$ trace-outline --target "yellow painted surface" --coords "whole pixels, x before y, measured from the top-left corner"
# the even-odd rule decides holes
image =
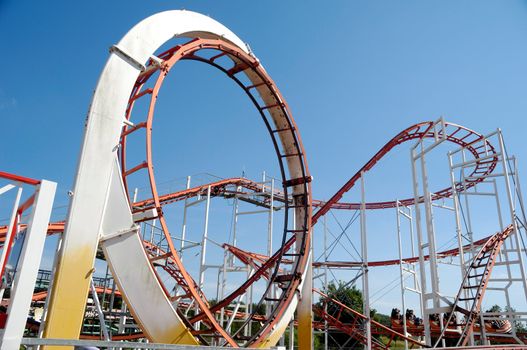
[[[140,327],[143,329],[149,340],[155,343],[182,344],[180,345],[198,345],[200,344],[195,337],[191,334],[189,329],[182,323],[175,324],[167,325],[166,324],[166,328],[161,331],[157,331],[156,334],[149,334],[145,327]],[[137,323],[141,326],[140,318],[135,315],[133,310],[131,307],[129,310],[132,315]],[[127,305],[131,305],[126,298],[126,294],[123,293],[123,298]]]
[[[199,343],[190,332],[182,323],[177,325],[167,325],[167,329],[163,333],[158,335],[155,339],[152,339],[153,342],[160,343],[176,344],[187,345],[199,345]]]
[[[298,350],[311,350],[313,346],[313,340],[312,323],[313,319],[312,306],[312,267],[311,262],[312,254],[310,254],[306,271],[301,289],[301,296],[299,304],[297,307],[298,329]]]
[[[283,325],[280,325],[279,328],[275,329],[270,335],[256,346],[256,348],[264,349],[268,349],[272,347],[277,346],[276,345],[284,333],[288,325],[288,322],[284,322]]]
[[[298,316],[298,350],[311,350],[313,342],[312,335],[312,312],[305,313],[301,313],[299,309]]]
[[[88,246],[80,249],[73,249],[65,250],[58,265],[55,275],[54,283],[49,305],[44,332],[44,338],[55,338],[78,339],[82,325],[87,297],[89,290],[90,282],[96,250]],[[68,347],[57,347],[47,346],[46,350],[56,349],[61,350],[68,349]]]
[[[93,271],[93,263],[96,251],[87,247],[83,249],[65,250],[56,272],[54,286],[51,296],[44,336],[46,338],[79,339],[82,326],[87,297],[89,293],[90,281]],[[148,338],[153,342],[193,345],[198,345],[198,342],[182,322],[178,324],[167,324],[165,329],[158,331],[154,334],[147,334]],[[61,350],[68,349],[68,347],[46,346],[44,350]]]

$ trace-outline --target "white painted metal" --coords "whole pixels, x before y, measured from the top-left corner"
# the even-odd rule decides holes
[[[504,174],[504,178],[506,186],[506,192],[508,200],[509,208],[511,219],[512,224],[514,228],[513,234],[516,246],[518,250],[517,256],[519,263],[521,276],[523,281],[524,297],[527,302],[527,277],[525,271],[525,266],[523,260],[523,255],[520,250],[521,244],[519,235],[520,235],[517,223],[515,201],[512,191],[511,187],[509,170],[509,166],[507,162],[507,156],[505,152],[503,137],[500,129],[498,129],[498,137],[500,150],[502,155],[501,160]]]
[[[134,226],[117,164],[116,152],[128,100],[133,86],[145,63],[158,48],[173,37],[186,37],[219,38],[232,43],[248,53],[248,49],[240,39],[224,26],[209,17],[190,11],[167,11],[152,16],[142,21],[129,31],[118,44],[112,47],[111,54],[98,82],[90,108],[79,165],[63,242],[62,259],[68,253],[80,247],[88,247],[93,261],[99,236],[106,238],[101,243],[112,273],[134,316],[151,339],[167,339],[167,333],[175,327],[179,330],[186,329],[165,295],[142,247],[141,239],[137,234],[113,236],[117,233],[129,231]],[[271,332],[269,346],[274,344],[285,329],[298,303],[298,297],[296,293],[282,319]],[[302,170],[297,157],[288,157],[289,178],[302,177]],[[280,135],[283,148],[289,155],[295,147],[290,135]],[[85,285],[85,276],[91,273],[87,264],[78,270],[79,280],[70,283]],[[263,88],[258,88],[262,98],[269,105],[273,97],[266,94]],[[284,122],[278,110],[271,110],[276,123]],[[182,341],[183,333],[170,334],[171,341]],[[301,219],[308,214],[297,208],[296,213]],[[249,71],[248,78],[257,81],[257,77]],[[51,306],[61,301],[52,299]],[[80,317],[83,310],[77,310]],[[306,280],[307,270],[302,279]],[[295,193],[301,189],[294,188]]]
[[[466,258],[461,253],[460,258],[460,263],[464,276],[467,267],[472,261],[475,249],[473,242],[474,235],[472,222],[477,216],[478,212],[471,207],[471,200],[481,196],[494,196],[496,207],[496,220],[501,231],[505,228],[501,201],[505,200],[510,214],[510,220],[515,224],[518,231],[513,233],[503,244],[498,260],[495,264],[494,273],[490,276],[486,290],[504,293],[498,297],[505,302],[506,311],[498,312],[480,312],[479,317],[480,323],[496,320],[508,320],[512,325],[512,332],[508,334],[499,334],[500,337],[512,338],[521,343],[516,334],[515,321],[526,320],[522,312],[512,311],[510,307],[517,307],[510,298],[525,298],[525,285],[522,289],[519,284],[525,284],[525,280],[522,276],[524,270],[518,257],[523,253],[516,243],[514,236],[520,234],[521,228],[516,222],[514,199],[516,195],[521,202],[521,197],[517,181],[509,181],[505,178],[517,179],[517,170],[514,166],[509,169],[509,161],[514,162],[514,158],[507,156],[501,133],[498,129],[479,141],[483,143],[497,141],[499,152],[496,152],[497,164],[496,171],[488,175],[466,176],[466,173],[472,173],[474,163],[467,160],[465,153],[466,147],[461,147],[449,153],[449,159],[452,185],[453,189],[457,176],[463,190],[453,193],[454,205],[458,235],[458,246],[462,248],[462,238],[470,244],[471,248],[465,252]],[[481,337],[483,343],[488,343],[488,333],[483,327],[480,334],[475,334]],[[466,234],[462,235],[462,227],[460,223],[460,215],[463,215],[463,219],[466,226]],[[480,181],[471,188],[466,188],[467,182],[476,180]],[[486,147],[485,159],[492,159],[490,150]],[[487,212],[485,218],[488,222],[492,220],[492,212]],[[508,195],[502,200],[500,195],[504,190]],[[455,155],[459,158],[457,162],[452,161]],[[474,336],[470,337],[469,342],[474,343]],[[505,269],[500,271],[496,271],[497,266]],[[461,197],[464,197],[463,209]],[[514,289],[513,285],[521,288]],[[494,137],[489,141],[487,137]],[[492,334],[494,338],[498,334]]]
[[[14,226],[21,197],[23,190],[22,186],[18,187],[16,196],[13,204],[8,226],[7,229],[7,233],[4,242],[12,242],[12,237],[14,233],[13,226]],[[8,258],[7,254],[9,250],[5,249],[6,245],[5,246],[0,257],[0,269],[4,267],[4,269]]]
[[[184,203],[183,215],[182,226],[181,236],[180,249],[180,260],[183,261],[183,252],[185,247],[185,243],[187,226],[187,222],[188,198],[185,198]],[[187,176],[186,189],[190,189],[191,177],[192,176]]]
[[[432,199],[432,194],[429,188],[426,160],[426,154],[434,149],[446,140],[446,125],[442,117],[440,118],[430,126],[430,131],[434,132],[435,137],[433,142],[427,146],[424,145],[424,137],[418,140],[411,150],[411,157],[416,219],[416,228],[418,240],[419,263],[420,269],[422,299],[423,319],[425,334],[425,341],[427,345],[431,345],[431,339],[429,315],[441,312],[445,305],[449,305],[450,301],[441,295],[439,285],[439,277],[437,263],[437,255],[434,222]],[[421,206],[424,211],[426,238],[426,243],[423,237]],[[425,254],[429,256],[429,272],[427,277],[424,258]],[[439,317],[439,321],[440,329],[443,329],[443,317]],[[430,282],[430,291],[427,290],[428,285],[427,278]],[[420,172],[417,171],[417,162],[419,162],[419,168]],[[442,339],[442,345],[445,346],[444,339]],[[419,189],[419,184],[421,185],[422,193]],[[432,301],[430,307],[428,301]]]
[[[205,277],[206,261],[206,252],[208,237],[209,213],[210,209],[211,189],[210,184],[207,189],[206,202],[205,210],[204,227],[201,244],[200,264],[199,287],[203,288],[204,281]]]
[[[49,302],[50,297],[52,292],[54,276],[56,271],[58,258],[62,241],[62,234],[58,235],[56,247],[54,251],[53,257],[52,268],[50,276],[50,282],[48,288],[48,292],[46,297],[42,314],[41,318],[41,322],[39,328],[38,337],[42,337],[44,330],[48,310]]]
[[[366,317],[365,334],[367,341],[365,345],[365,349],[371,349],[372,340],[371,337],[371,324],[370,307],[369,292],[368,269],[368,253],[367,242],[366,219],[366,205],[365,192],[364,171],[361,174],[361,199],[360,220],[361,242],[362,273],[363,301],[364,316]]]
[[[36,191],[35,199],[25,235],[26,235],[22,248],[11,292],[10,303],[7,312],[8,316],[0,346],[0,350],[14,350],[19,349],[26,324],[34,289],[43,250],[56,189],[56,183],[44,180],[42,180]]]
[[[193,37],[197,36],[222,39],[231,42],[246,51],[244,43],[224,26],[209,17],[189,11],[167,11],[149,17],[132,28],[118,44],[119,50],[113,50],[97,84],[89,112],[81,155],[75,183],[75,187],[64,236],[63,252],[68,252],[79,246],[92,247],[92,260],[94,256],[98,235],[104,235],[128,229],[133,225],[129,207],[118,215],[109,215],[111,208],[107,203],[117,201],[128,203],[124,193],[114,193],[115,186],[109,187],[110,180],[116,177],[115,170],[116,152],[123,123],[123,118],[132,88],[141,70],[135,62],[143,64],[164,43],[174,37]],[[147,334],[163,336],[174,322],[184,326],[170,304],[155,276],[144,251],[139,237],[129,236],[120,240],[104,241],[103,248],[121,290],[126,294],[126,298],[135,315],[142,324]],[[81,277],[78,283],[85,284],[83,277],[90,272],[86,266],[78,272]],[[77,310],[78,316],[82,317],[83,310]],[[158,309],[152,305],[167,306]],[[133,267],[128,261],[134,261]],[[56,301],[52,300],[51,308]],[[120,185],[120,179],[116,185]]]
[[[427,286],[427,281],[423,248],[424,246],[421,222],[421,211],[419,205],[419,201],[420,199],[418,187],[419,185],[416,165],[415,161],[417,153],[415,149],[411,149],[411,158],[412,172],[414,196],[415,206],[416,230],[418,249],[419,257],[420,275],[422,292],[426,294]],[[431,340],[430,325],[428,317],[426,313],[427,306],[427,302],[424,296],[421,299],[421,305],[425,338],[425,342],[427,346],[431,346]]]
[[[401,291],[401,303],[402,307],[401,311],[403,323],[403,333],[404,335],[408,334],[407,329],[407,322],[405,313],[406,311],[406,301],[405,294],[406,290],[404,281],[405,281],[403,260],[401,230],[400,215],[401,213],[399,203],[397,199],[396,204],[396,208],[397,230],[398,250],[399,256],[400,281]],[[408,350],[408,342],[405,338],[404,342],[405,344],[405,350]]]
[[[323,215],[323,238],[324,260],[325,264],[324,269],[324,292],[327,293],[328,289],[328,269],[327,265],[328,259],[327,234],[328,233],[327,222],[327,215]],[[329,342],[328,323],[326,319],[324,321],[324,350],[328,350]],[[327,307],[327,303],[324,303],[324,311],[326,314],[328,310]]]
[[[104,340],[109,341],[110,339],[109,333],[107,327],[105,320],[103,311],[97,293],[93,280],[93,276],[90,282],[90,288],[92,296],[92,298],[96,308],[100,324],[100,327],[103,334]]]

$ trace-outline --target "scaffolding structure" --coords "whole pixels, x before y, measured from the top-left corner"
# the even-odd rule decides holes
[[[341,348],[352,346],[384,350],[401,340],[405,348],[508,344],[527,344],[527,335],[522,326],[527,320],[527,282],[525,264],[527,225],[516,158],[507,152],[501,129],[485,135],[441,119],[411,125],[392,138],[327,201],[313,200],[306,154],[297,127],[284,97],[254,54],[236,35],[211,18],[188,11],[170,11],[152,16],[137,25],[118,44],[113,45],[90,108],[76,182],[67,219],[49,224],[56,184],[0,172],[0,178],[9,181],[0,188],[0,195],[14,194],[7,223],[0,228],[2,247],[0,258],[0,300],[10,304],[0,315],[2,334],[0,350],[39,345],[85,345],[88,340],[100,346],[117,347],[130,340],[135,348],[176,348],[171,343],[220,348],[285,346],[287,335],[289,349],[311,350],[314,334],[323,333],[324,350],[337,342],[332,335],[345,334]],[[260,182],[243,177],[197,181],[195,176],[186,176],[181,190],[163,193],[154,173],[152,130],[158,95],[170,70],[183,59],[212,65],[239,86],[253,103],[270,137],[277,160],[279,177],[264,173]],[[397,146],[410,141],[410,162],[413,197],[369,202],[367,174]],[[396,265],[395,286],[400,289],[388,325],[373,317],[374,269]],[[371,260],[378,247],[372,243],[372,211],[389,214],[391,242],[396,241],[395,259]],[[452,149],[447,153],[449,186],[437,191],[432,189],[431,154],[448,143]],[[38,270],[46,234],[59,234],[51,271]],[[360,289],[361,305],[352,305],[330,289],[340,284],[334,270],[346,275],[344,286]],[[260,227],[251,227],[255,242],[260,236],[260,247],[244,247],[242,223],[264,218]],[[142,161],[136,162],[128,142],[139,134],[146,136]],[[220,242],[213,236],[220,226],[211,223],[221,213],[231,224]],[[358,256],[343,261],[331,254],[337,245],[345,250],[351,246]],[[445,232],[454,238],[455,247],[444,251],[439,244]],[[321,245],[314,244],[312,226],[322,220],[322,230]],[[448,280],[456,280],[454,288],[441,280],[446,268],[457,271]],[[417,298],[421,319],[412,313],[408,292]],[[505,306],[486,310],[485,300],[505,300]],[[333,212],[353,213],[347,225],[342,225]],[[355,187],[359,200],[345,203],[343,196]],[[228,213],[215,211],[215,200],[231,206]],[[336,236],[330,231],[328,218],[334,218],[340,232]],[[146,120],[136,120],[140,104],[147,110]],[[95,258],[105,262],[104,274],[95,269]],[[24,186],[30,186],[34,193],[22,201]],[[167,209],[178,202],[181,216]],[[148,186],[140,190],[133,185],[137,179]],[[37,338],[22,339],[25,329]]]
[[[514,309],[512,299],[518,296],[517,291],[525,291],[522,237],[525,233],[522,199],[516,158],[507,154],[501,130],[482,136],[448,153],[451,194],[440,198],[429,190],[427,182],[417,180],[427,178],[426,154],[445,141],[446,122],[439,118],[425,133],[433,134],[432,143],[425,144],[423,137],[411,149],[415,189],[414,204],[399,200],[394,201],[398,259],[386,261],[368,261],[367,222],[368,204],[366,200],[365,171],[361,172],[359,179],[361,201],[357,204],[339,203],[334,210],[342,210],[343,204],[352,209],[359,223],[358,234],[360,245],[359,260],[346,262],[331,261],[330,247],[341,243],[342,234],[330,241],[327,214],[322,217],[322,258],[312,263],[316,271],[313,278],[321,283],[323,290],[327,292],[332,269],[355,271],[356,275],[350,282],[362,281],[363,307],[364,315],[369,315],[370,302],[368,276],[370,269],[395,264],[399,265],[399,282],[401,294],[401,310],[407,311],[406,293],[410,292],[418,296],[423,323],[420,329],[404,316],[400,318],[400,334],[391,336],[402,339],[407,349],[421,341],[440,346],[463,328],[463,323],[452,328],[451,316],[457,314],[456,319],[468,319],[470,312],[476,316],[466,335],[466,342],[472,344],[488,344],[505,339],[509,342],[524,343],[526,334],[518,334],[516,329],[518,324],[527,320],[525,311]],[[293,200],[291,196],[286,198],[281,188],[274,185],[277,180],[264,174],[261,182],[254,182],[244,178],[218,179],[214,182],[193,185],[190,176],[186,178],[184,190],[160,197],[167,203],[182,203],[181,231],[171,238],[179,242],[178,252],[182,260],[194,249],[199,256],[198,283],[202,291],[208,275],[216,276],[217,286],[214,293],[217,300],[223,300],[230,295],[226,291],[231,275],[243,273],[248,280],[259,270],[265,280],[272,274],[273,259],[273,221],[276,215],[280,215],[285,203]],[[495,205],[496,231],[507,231],[506,221],[514,218],[514,222],[493,262],[493,269],[502,269],[505,274],[490,275],[484,286],[484,290],[502,293],[506,304],[503,310],[482,311],[480,302],[477,309],[473,307],[475,297],[462,285],[458,296],[448,296],[443,292],[439,283],[439,262],[459,266],[462,279],[467,277],[482,243],[490,240],[486,238],[475,241],[474,237],[483,234],[472,224],[478,214],[471,203],[480,197],[491,198]],[[133,319],[108,268],[103,277],[92,277],[90,297],[85,316],[86,322],[83,332],[84,339],[129,340],[145,338],[141,328]],[[251,285],[217,312],[218,322],[230,332],[235,324],[246,325],[241,336],[248,340],[252,335],[252,324],[270,315],[268,303],[264,303],[264,314],[255,314]],[[139,219],[141,236],[154,267],[169,274],[175,267],[167,253],[168,244],[161,228],[156,225],[156,218]],[[240,220],[249,216],[265,216],[265,250],[261,253],[251,253],[238,246]],[[228,240],[223,244],[209,238],[209,223],[212,215],[211,204],[213,198],[230,201],[232,209],[232,224]],[[455,222],[457,248],[442,252],[434,247],[435,235],[434,211],[447,211]],[[315,324],[313,332],[324,332],[324,349],[328,348],[332,332],[344,331],[332,309],[345,307],[329,299],[327,295],[316,292],[323,304],[322,322]],[[359,329],[363,337],[349,339],[364,342],[365,348],[383,348],[372,335],[386,332],[369,317],[355,315],[357,322],[355,332]],[[177,282],[169,294],[174,306],[188,318],[196,314],[195,305]],[[473,175],[478,161],[470,160],[466,153],[479,144],[486,145],[484,153],[478,158],[479,162],[492,161],[492,173],[483,169],[482,174]],[[191,240],[188,224],[190,209],[202,206],[200,210],[193,209],[193,219],[201,212],[202,228],[199,239]],[[207,247],[208,243],[223,251],[221,262],[210,258]],[[39,286],[49,287],[52,271],[40,271]],[[493,332],[488,326],[493,323],[510,324],[510,332]],[[296,322],[291,320],[288,329],[289,347],[293,347],[292,338]],[[139,208],[149,201],[137,201],[139,192],[136,188],[133,200]],[[50,225],[50,233],[60,232],[59,223]],[[291,262],[285,261],[283,275],[288,273]],[[33,300],[42,300],[50,294],[46,292]],[[426,225],[420,229],[419,218],[424,218]],[[194,331],[200,331],[199,321],[194,324]],[[435,293],[425,288],[436,285]],[[295,250],[292,244],[283,254]],[[240,203],[257,208],[241,208]],[[415,338],[400,338],[405,334],[410,334]],[[343,234],[350,228],[341,226]],[[433,319],[439,313],[447,316]],[[285,337],[278,342],[285,345]],[[339,309],[347,314],[351,310]],[[458,263],[452,257],[458,255]]]

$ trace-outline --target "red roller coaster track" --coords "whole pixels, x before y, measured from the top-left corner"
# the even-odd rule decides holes
[[[228,186],[237,186],[253,192],[262,191],[264,185],[244,178],[236,178],[226,179],[165,195],[159,195],[155,185],[151,149],[151,131],[155,98],[165,76],[178,59],[192,59],[208,63],[224,71],[240,85],[244,85],[235,78],[235,74],[248,69],[258,70],[258,64],[251,61],[251,57],[244,57],[245,62],[225,44],[217,41],[199,39],[167,51],[161,56],[166,65],[158,66],[152,61],[146,73],[140,76],[131,98],[127,118],[129,118],[135,101],[143,96],[152,95],[152,100],[148,120],[131,127],[125,127],[122,136],[121,158],[125,184],[127,176],[143,168],[148,169],[153,198],[133,203],[134,212],[143,212],[150,209],[155,210],[163,228],[165,235],[169,235],[162,211],[163,206],[174,202],[204,194],[210,189],[212,196],[232,196],[233,192]],[[402,131],[381,148],[339,191],[326,202],[313,200],[313,205],[320,208],[312,217],[312,225],[331,209],[355,210],[360,208],[360,203],[345,203],[339,202],[343,195],[353,187],[360,178],[361,174],[370,170],[397,145],[413,140],[441,137],[450,142],[466,148],[476,159],[471,175],[474,179],[463,187],[457,183],[454,190],[459,191],[473,186],[481,180],[483,176],[490,174],[496,166],[497,158],[495,149],[482,135],[464,127],[446,122],[443,129],[438,132],[433,130],[434,122],[424,122],[412,126]],[[211,307],[194,280],[185,271],[173,246],[169,243],[169,251],[161,253],[166,261],[172,261],[163,267],[174,266],[167,271],[175,278],[177,284],[185,290],[187,296],[192,296],[202,310],[188,321],[192,323],[202,321],[210,327],[210,332],[225,339],[229,343],[234,346],[232,338],[220,326],[213,315],[229,305],[234,299],[245,292],[249,286],[262,277],[274,279],[273,283],[286,284],[291,288],[298,279],[278,276],[282,270],[280,264],[289,264],[293,261],[282,258],[299,238],[305,236],[293,234],[272,257],[242,251],[232,246],[224,245],[247,264],[254,265],[256,272],[244,283],[228,296]],[[147,129],[147,161],[126,171],[126,137],[139,129]],[[274,190],[274,199],[280,201],[293,208],[307,201],[299,197],[291,197],[287,190],[289,186],[307,186],[309,180],[303,180],[304,178],[284,180],[284,190]],[[220,50],[220,56],[229,55],[235,63],[236,71],[227,71],[215,64],[214,60],[196,56],[196,52],[204,47]],[[396,206],[396,201],[366,203],[366,209],[377,209],[392,208]],[[154,89],[141,90],[145,83],[157,71],[161,72]],[[276,94],[272,81],[263,78],[260,87],[244,87],[251,98],[250,90],[254,88],[267,88]],[[435,200],[451,196],[453,188],[446,188],[433,194],[432,199]],[[50,224],[48,234],[62,232],[64,225],[63,221]],[[159,249],[145,244],[145,248],[153,258],[153,263],[159,256]],[[400,263],[395,259],[391,260],[371,262],[369,266],[383,266]],[[355,262],[327,262],[332,267],[354,267]],[[458,253],[457,248],[439,253],[439,255],[452,256]],[[398,201],[404,205],[416,204],[414,197]],[[294,132],[296,127],[292,126],[276,132]],[[0,242],[5,236],[5,228],[0,228]],[[416,262],[418,257],[409,257],[404,262]],[[271,108],[287,108],[287,104],[283,103]],[[474,243],[480,245],[485,243],[487,238]],[[257,106],[261,114],[267,109]],[[272,317],[265,322],[273,325]],[[301,157],[303,153],[300,149],[296,157]],[[270,277],[268,272],[273,268],[274,272]],[[278,306],[275,310],[279,313],[282,307]],[[248,318],[262,317],[255,314]],[[271,129],[271,135],[277,134]],[[290,276],[298,276],[297,272]],[[285,166],[281,165],[282,173]],[[285,157],[279,157],[280,161]]]
[[[339,202],[345,193],[352,189],[360,178],[362,173],[366,173],[370,170],[397,145],[413,140],[425,139],[426,138],[432,139],[443,138],[447,141],[463,147],[473,155],[476,160],[474,168],[472,172],[468,177],[474,177],[474,180],[468,181],[464,188],[470,188],[482,180],[484,176],[492,173],[496,166],[498,160],[495,148],[485,139],[483,135],[462,126],[447,122],[445,122],[445,128],[436,133],[433,129],[434,122],[422,122],[414,125],[402,131],[389,141],[327,201],[313,201],[313,207],[320,207],[313,215],[312,222],[313,226],[323,214],[324,215],[331,209],[360,209],[360,203],[343,203]],[[393,208],[397,205],[395,200],[390,201],[366,203],[366,209],[378,209]],[[448,197],[452,195],[452,188],[448,187],[434,193],[431,199],[435,200]],[[399,200],[402,205],[409,206],[415,203],[415,198]],[[456,183],[456,191],[463,190],[462,186]]]
[[[202,321],[209,329],[198,329],[200,335],[208,335],[218,343],[238,347],[238,340],[249,346],[257,346],[267,339],[294,300],[308,261],[307,249],[310,245],[311,206],[310,189],[310,177],[301,140],[287,104],[270,77],[256,58],[224,40],[197,38],[184,44],[176,46],[158,55],[156,59],[149,60],[146,70],[140,74],[133,88],[129,101],[126,118],[131,124],[124,127],[121,135],[120,152],[121,168],[125,187],[128,191],[128,177],[142,169],[147,169],[152,197],[151,201],[133,209],[134,213],[154,210],[168,245],[167,257],[170,254],[175,266],[170,275],[175,277],[178,284],[192,300]],[[261,327],[255,331],[250,339],[240,339],[237,332],[231,335],[217,321],[203,293],[185,268],[172,241],[171,235],[163,213],[163,205],[157,189],[152,152],[152,132],[154,113],[159,92],[167,75],[179,60],[192,60],[205,63],[222,71],[242,88],[258,110],[272,140],[280,168],[285,198],[292,197],[292,203],[285,201],[283,242],[291,236],[297,241],[296,264],[291,276],[278,298],[271,298],[272,286],[278,274],[281,256],[277,259],[278,263],[258,304],[265,302],[272,302],[273,307],[266,320],[261,322]],[[141,130],[146,131],[146,160],[136,165],[129,167],[127,163],[127,139]],[[142,98],[149,98],[147,121],[132,124],[131,119],[135,103]],[[297,227],[292,229],[288,227],[290,210],[294,211],[297,218]],[[243,83],[238,74],[245,74],[250,84]],[[152,77],[153,87],[147,86]],[[225,59],[229,61],[228,65],[224,64]]]

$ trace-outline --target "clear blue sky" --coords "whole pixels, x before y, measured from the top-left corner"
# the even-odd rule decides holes
[[[511,149],[521,156],[526,119],[527,101],[524,97],[527,72],[527,3],[523,1],[408,1],[260,2],[191,2],[187,1],[125,2],[36,2],[1,0],[0,5],[0,62],[4,68],[0,80],[0,112],[3,133],[0,160],[3,169],[58,181],[64,191],[72,183],[85,117],[95,83],[107,57],[109,46],[117,42],[128,29],[144,17],[162,10],[184,8],[208,14],[230,28],[249,44],[275,80],[291,106],[308,152],[310,169],[317,180],[314,190],[317,197],[327,197],[389,138],[408,125],[440,116],[483,132],[502,127]],[[259,121],[243,95],[225,79],[210,79],[236,98],[223,104],[231,107],[228,116],[205,105],[201,110],[189,109],[197,119],[206,117],[227,119],[242,106],[252,113],[247,119],[256,120],[255,126],[260,127]],[[197,75],[197,85],[188,78],[188,103],[178,104],[178,110],[207,97],[197,94],[200,90],[211,95],[211,101],[222,100],[222,92],[198,84],[207,80]],[[222,169],[210,168],[223,177],[238,174],[241,169]],[[248,171],[256,174],[262,170],[247,162]],[[199,66],[200,72],[215,72]],[[204,147],[200,146],[197,153],[204,155]],[[188,173],[178,169],[178,177]]]
[[[1,169],[37,178],[45,178],[59,182],[57,205],[67,203],[66,193],[72,185],[88,105],[99,74],[108,56],[108,48],[115,43],[136,23],[149,15],[163,10],[184,8],[207,14],[223,23],[248,43],[276,82],[290,105],[301,132],[314,181],[313,188],[315,198],[328,198],[342,184],[390,138],[410,124],[443,116],[448,120],[485,133],[501,127],[505,134],[509,150],[520,157],[522,174],[527,174],[527,154],[524,142],[527,110],[527,1],[334,1],[330,2],[164,1],[79,2],[63,1],[36,2],[0,0],[0,113],[2,136]],[[164,118],[156,132],[159,179],[171,179],[201,172],[210,172],[223,177],[238,176],[244,169],[249,177],[258,178],[262,170],[277,173],[269,142],[256,113],[240,90],[216,71],[185,61],[169,80],[172,90],[159,105]],[[368,188],[374,199],[390,199],[410,194],[406,149],[375,171],[376,179]]]

